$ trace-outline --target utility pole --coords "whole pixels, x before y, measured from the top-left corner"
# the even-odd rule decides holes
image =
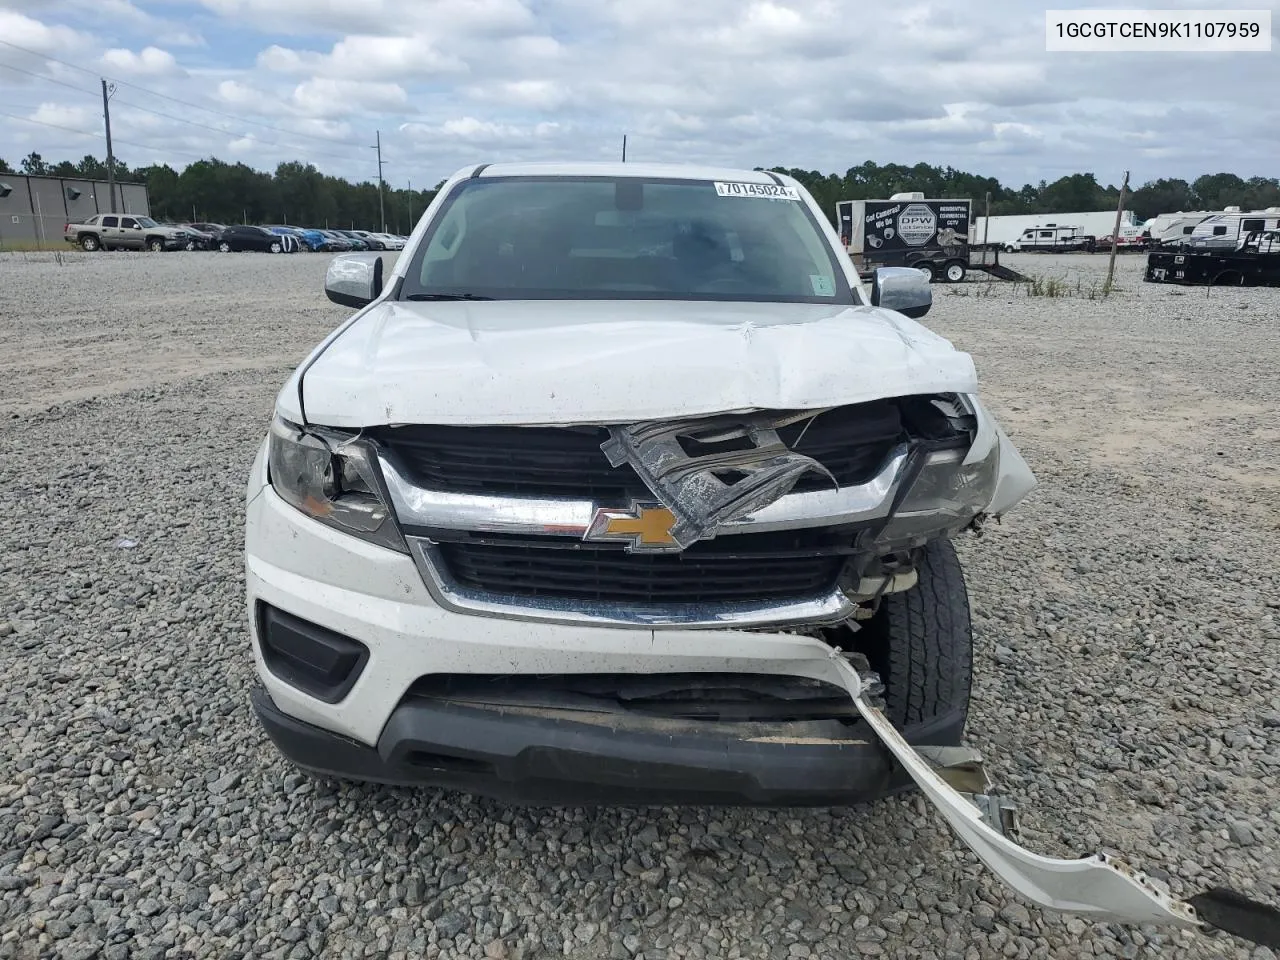
[[[1111,246],[1107,278],[1103,289],[1105,294],[1109,294],[1112,288],[1115,260],[1118,244],[1121,220],[1124,207],[1129,180],[1129,172],[1126,170],[1120,193],[1115,223],[1111,240]]]
[[[104,115],[107,158],[109,205],[111,214],[116,212],[115,174],[109,110],[109,97],[115,90],[115,84],[109,84],[105,78],[101,80]]]
[[[408,206],[409,210],[408,221],[408,228],[411,233],[414,227],[413,210],[412,182],[408,179]]]
[[[987,259],[990,213],[990,205],[991,195],[989,191],[985,193],[985,211],[984,222],[983,243],[982,262],[985,267]]]
[[[625,163],[626,159],[627,135],[624,134],[622,142],[622,162]]]
[[[378,187],[381,227],[381,232],[386,233],[386,228],[385,211],[383,193],[383,162],[381,153],[380,138],[380,131],[377,131],[376,144],[371,148],[377,150],[378,174]]]

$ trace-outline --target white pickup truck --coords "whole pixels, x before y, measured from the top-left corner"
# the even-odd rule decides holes
[[[1103,855],[1068,861],[1039,856],[1014,843],[1009,806],[991,795],[974,752],[961,746],[973,667],[969,605],[951,537],[1017,505],[1036,483],[1022,457],[977,397],[973,361],[916,321],[932,304],[927,278],[914,268],[881,268],[866,287],[812,198],[794,179],[773,173],[656,164],[481,164],[447,180],[387,276],[379,254],[340,254],[328,267],[327,296],[358,311],[311,353],[283,387],[247,484],[246,592],[258,678],[250,699],[271,740],[298,766],[319,776],[452,787],[533,803],[849,804],[916,784],[982,861],[1034,904],[1103,920],[1223,928],[1280,947],[1280,912],[1222,889],[1177,902],[1145,876]]]
[[[906,779],[862,732],[849,699],[796,650],[799,638],[822,638],[865,660],[884,680],[886,713],[914,744],[958,745],[966,722],[972,665],[969,605],[951,535],[1013,507],[1035,484],[1026,464],[978,399],[973,360],[914,320],[932,303],[927,280],[914,269],[882,270],[868,290],[810,196],[792,181],[767,173],[631,164],[484,167],[459,173],[442,188],[387,278],[378,254],[342,254],[329,267],[328,296],[360,310],[310,355],[283,389],[248,490],[248,598],[261,685],[256,709],[281,749],[302,767],[363,779],[436,783],[518,798],[783,804],[855,802],[902,787]]]

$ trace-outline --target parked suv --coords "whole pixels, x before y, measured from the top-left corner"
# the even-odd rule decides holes
[[[387,277],[378,254],[339,254],[328,267],[327,296],[358,311],[312,352],[283,387],[247,484],[246,600],[259,685],[251,700],[271,739],[297,766],[320,775],[384,782],[436,784],[531,802],[843,804],[878,796],[907,782],[853,708],[832,655],[859,658],[882,676],[886,714],[912,744],[957,745],[965,728],[972,674],[970,610],[952,537],[1014,507],[1036,483],[1027,465],[978,397],[973,360],[916,321],[932,304],[928,280],[914,268],[881,268],[865,287],[814,200],[795,179],[767,172],[659,164],[491,164],[459,171],[443,186]]]
[[[98,214],[81,223],[67,223],[64,228],[64,239],[88,251],[117,248],[159,251],[178,249],[185,249],[192,236],[180,227],[160,224],[146,216],[119,214]]]

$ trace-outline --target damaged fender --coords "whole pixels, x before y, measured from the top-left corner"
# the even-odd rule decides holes
[[[967,394],[964,398],[971,408],[977,421],[977,428],[973,443],[963,463],[968,464],[982,460],[994,444],[999,446],[999,460],[997,480],[993,496],[985,512],[988,516],[999,517],[1021,502],[1038,485],[1034,475],[1027,463],[996,419],[974,394]]]

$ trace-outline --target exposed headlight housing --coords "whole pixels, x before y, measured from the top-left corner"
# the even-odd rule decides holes
[[[928,454],[919,474],[877,540],[877,545],[889,553],[919,546],[943,532],[956,532],[964,528],[991,502],[999,475],[999,443],[992,443],[989,452],[983,457],[968,464],[963,463],[968,451],[961,449],[937,451]]]
[[[316,520],[364,540],[404,553],[409,551],[392,517],[374,462],[374,452],[370,444],[354,435],[320,428],[304,429],[277,417],[271,426],[268,454],[268,478],[274,490],[289,504]]]

